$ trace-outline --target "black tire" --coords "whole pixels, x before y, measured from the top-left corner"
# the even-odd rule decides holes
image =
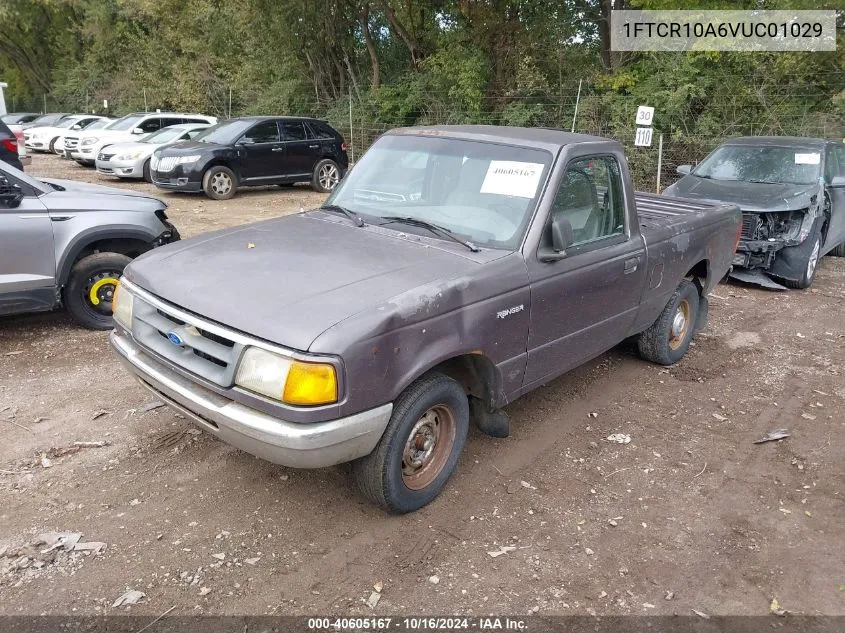
[[[58,137],[52,139],[49,143],[49,153],[54,154],[55,152],[55,144],[58,139]]]
[[[680,284],[655,322],[638,336],[638,347],[641,357],[648,361],[667,366],[677,363],[686,353],[696,329],[696,320],[699,310],[699,291],[696,284],[685,279]],[[676,320],[679,314],[683,314],[683,325],[681,328]]]
[[[226,200],[230,199],[235,195],[237,188],[237,180],[233,171],[225,166],[218,165],[210,167],[204,174],[202,182],[204,192],[209,197],[216,200]],[[225,187],[228,182],[228,188]]]
[[[151,160],[147,159],[143,165],[142,172],[142,176],[144,181],[150,183],[152,182],[151,173],[151,165],[150,167]]]
[[[436,498],[455,469],[466,439],[469,425],[469,408],[468,399],[463,389],[456,381],[442,374],[432,372],[413,383],[397,399],[388,425],[380,441],[372,453],[353,462],[352,471],[359,488],[368,499],[395,514],[411,512],[426,505]],[[404,463],[411,434],[416,428],[415,438],[426,439],[426,430],[431,430],[432,420],[444,436],[433,444],[427,461],[415,473],[410,465]],[[415,450],[422,451],[424,447],[418,445]]]
[[[803,272],[801,278],[797,280],[789,279],[782,279],[783,283],[788,287],[794,289],[807,289],[812,285],[820,257],[821,239],[822,231],[815,231],[808,239],[809,244],[805,256],[800,260],[803,267]]]
[[[114,328],[111,309],[111,298],[113,294],[114,284],[131,258],[118,253],[104,252],[87,256],[76,262],[72,268],[68,282],[64,290],[64,305],[77,323],[89,329],[104,330]],[[98,301],[96,305],[92,302],[92,295],[96,295]]]
[[[316,165],[313,172],[311,186],[315,191],[323,193],[329,193],[336,187],[340,179],[340,170],[336,162],[330,159],[322,159]]]
[[[832,249],[829,253],[830,255],[838,257],[845,257],[845,242],[838,245]]]

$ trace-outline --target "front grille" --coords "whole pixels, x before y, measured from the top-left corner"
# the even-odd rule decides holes
[[[77,137],[65,137],[64,143],[65,149],[71,150],[76,148],[78,146],[79,138]]]
[[[760,220],[759,215],[754,213],[744,213],[742,216],[742,222],[741,239],[750,240],[754,239],[758,229]]]
[[[178,157],[174,156],[167,156],[162,158],[154,157],[151,163],[151,168],[155,171],[161,172],[163,173],[171,171],[176,165]]]
[[[133,334],[138,343],[175,364],[214,383],[228,388],[234,384],[234,374],[244,345],[205,330],[179,318],[164,308],[154,306],[136,295],[133,308]],[[168,335],[174,335],[182,341],[182,345],[173,343]]]
[[[115,155],[116,154],[110,154],[102,153],[102,152],[98,155],[97,159],[101,161],[108,161],[112,159]]]

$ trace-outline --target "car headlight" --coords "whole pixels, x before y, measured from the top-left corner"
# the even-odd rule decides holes
[[[99,141],[98,137],[88,137],[90,138],[86,138],[81,141],[81,145],[92,145]]]
[[[117,160],[132,160],[140,157],[143,152],[139,150],[139,151],[130,152],[122,154],[116,157]]]
[[[187,164],[195,162],[200,159],[200,155],[188,155],[184,156],[179,156],[176,160],[176,164]]]
[[[118,283],[115,289],[112,302],[113,314],[113,318],[124,327],[131,330],[132,324],[134,297],[125,287]]]
[[[274,353],[255,347],[248,347],[241,358],[236,375],[235,382],[238,386],[288,404],[310,406],[328,404],[338,401],[336,369],[331,364],[305,362],[289,359]]]

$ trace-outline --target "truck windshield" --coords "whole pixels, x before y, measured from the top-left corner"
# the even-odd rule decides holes
[[[700,163],[692,173],[696,176],[718,180],[727,180],[769,183],[812,184],[820,178],[821,155],[819,151],[800,147],[770,146],[725,145],[718,148]]]
[[[389,218],[411,218],[438,225],[479,246],[512,249],[516,247],[529,221],[552,160],[551,154],[545,151],[514,146],[430,136],[388,135],[382,137],[374,144],[341,182],[326,202],[349,209],[378,225],[384,220],[386,228],[431,235],[424,228],[406,223],[390,222]]]

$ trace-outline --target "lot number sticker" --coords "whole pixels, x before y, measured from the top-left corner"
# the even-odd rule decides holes
[[[820,164],[820,153],[796,153],[794,159],[795,164],[801,164],[816,165]]]
[[[486,193],[530,198],[534,198],[543,169],[543,164],[514,161],[500,161],[492,160],[489,166],[480,190],[481,193]]]
[[[654,107],[644,106],[639,106],[637,110],[636,119],[636,125],[640,125],[651,126],[653,122]]]
[[[636,146],[641,146],[650,147],[652,142],[653,128],[650,127],[646,128],[637,128],[634,144]]]

